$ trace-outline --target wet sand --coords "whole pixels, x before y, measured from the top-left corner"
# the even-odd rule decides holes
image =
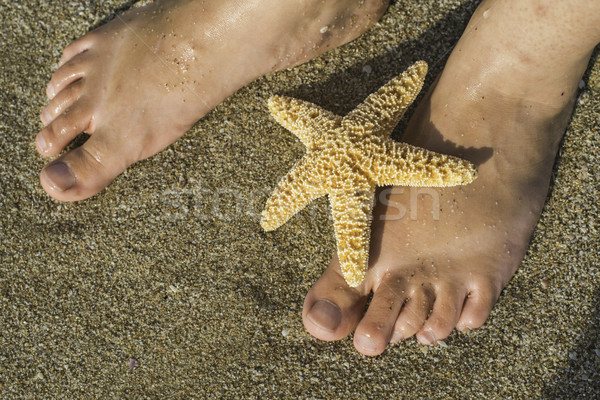
[[[265,99],[275,93],[299,96],[339,113],[347,112],[382,84],[420,58],[431,65],[428,86],[439,71],[475,7],[476,1],[396,1],[378,25],[359,39],[302,66],[259,79],[225,101],[168,150],[135,165],[98,196],[75,204],[62,204],[47,197],[37,181],[43,162],[32,142],[41,125],[37,116],[45,102],[44,89],[63,47],[129,4],[122,0],[53,2],[26,0],[22,2],[0,1],[0,116],[0,399],[182,398],[430,398],[600,398],[600,241],[599,236],[600,156],[600,61],[591,65],[555,168],[553,187],[524,262],[503,293],[486,326],[467,335],[454,333],[442,345],[426,348],[411,339],[372,359],[354,351],[351,338],[333,343],[318,342],[304,331],[300,318],[304,295],[326,266],[336,247],[325,198],[315,202],[278,231],[266,234],[259,227],[258,216],[270,190],[304,152],[302,145],[268,116]]]

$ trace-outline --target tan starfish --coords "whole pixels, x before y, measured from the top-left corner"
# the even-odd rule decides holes
[[[299,138],[307,148],[307,153],[281,181],[269,199],[262,214],[261,225],[267,231],[276,229],[313,200],[327,194],[331,205],[340,264],[344,278],[350,286],[358,286],[363,280],[367,270],[371,219],[376,186],[392,185],[441,187],[468,184],[476,178],[476,169],[471,163],[455,157],[439,154],[417,147],[393,141],[389,136],[407,108],[414,100],[420,91],[427,71],[427,64],[420,60],[398,77],[390,81],[343,118],[308,102],[282,96],[274,96],[269,99],[268,106],[275,119]]]

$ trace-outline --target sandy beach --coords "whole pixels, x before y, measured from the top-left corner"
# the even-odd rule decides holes
[[[424,348],[412,338],[371,359],[356,352],[351,337],[338,342],[322,343],[306,333],[300,314],[305,294],[326,267],[336,247],[326,198],[319,199],[275,232],[265,233],[259,225],[259,214],[275,184],[305,152],[302,144],[269,116],[265,100],[277,93],[309,100],[341,115],[349,111],[369,94],[418,59],[430,63],[427,88],[439,72],[479,2],[467,0],[396,0],[378,24],[357,40],[298,67],[263,77],[238,91],[201,120],[185,136],[158,155],[134,165],[97,196],[77,203],[61,203],[48,197],[39,184],[39,172],[46,161],[37,154],[33,141],[41,125],[38,115],[46,102],[44,90],[64,46],[136,2],[122,0],[53,2],[0,0],[0,270],[0,399],[252,399],[587,399],[600,398],[600,63],[597,52],[585,76],[575,110],[556,162],[551,190],[525,259],[504,291],[485,326],[468,334],[453,333],[440,345]],[[394,132],[398,140],[412,110]]]

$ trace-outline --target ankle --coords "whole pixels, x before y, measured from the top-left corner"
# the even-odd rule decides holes
[[[517,98],[557,110],[561,109],[568,105],[577,91],[578,84],[585,70],[594,47],[600,37],[600,19],[598,26],[588,26],[575,30],[571,24],[578,12],[571,10],[561,2],[550,2],[542,5],[535,0],[513,1],[486,0],[479,6],[448,62],[463,63],[463,76],[454,76],[451,80],[462,79],[468,83],[469,88],[483,87],[496,89],[501,95]],[[600,16],[600,1],[597,7]],[[500,85],[489,85],[490,81]],[[590,6],[582,6],[585,10]],[[582,20],[589,19],[582,16]]]
[[[495,39],[503,52],[514,56],[514,60],[531,67],[542,66],[554,66],[569,70],[582,64],[584,69],[595,46],[600,42],[600,2],[592,2],[585,0],[539,2],[539,0],[486,0],[478,7],[467,29],[488,29],[497,34]]]
[[[272,70],[280,70],[304,63],[325,52],[353,40],[372,27],[381,17],[388,8],[390,0],[313,0],[303,1],[295,0],[288,2],[275,1],[274,6],[281,10],[281,13],[274,13],[284,16],[278,20],[265,22],[268,29],[275,33],[277,38],[286,38],[287,42],[278,48],[277,62]],[[290,35],[289,30],[291,26],[299,27],[298,31]],[[289,11],[295,7],[295,12]]]

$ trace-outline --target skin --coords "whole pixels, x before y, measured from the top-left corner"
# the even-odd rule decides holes
[[[481,3],[439,78],[413,116],[403,140],[435,151],[466,158],[479,166],[479,178],[469,186],[435,190],[424,196],[417,196],[407,215],[402,215],[409,196],[400,187],[383,192],[374,214],[370,268],[364,283],[350,289],[342,278],[336,258],[307,295],[302,318],[308,332],[322,340],[340,340],[354,331],[355,348],[364,355],[380,355],[388,345],[415,335],[420,344],[432,344],[446,337],[455,328],[463,331],[478,328],[485,322],[502,289],[518,267],[544,203],[556,151],[570,116],[577,87],[593,49],[600,40],[600,2],[581,0],[488,0]],[[203,115],[240,87],[263,74],[299,64],[358,36],[383,14],[387,0],[314,0],[287,2],[267,0],[249,2],[170,0],[134,9],[67,46],[47,89],[49,104],[42,112],[43,129],[37,135],[36,144],[41,156],[56,156],[82,130],[92,135],[85,144],[64,154],[45,166],[40,175],[41,184],[51,197],[64,201],[82,200],[99,192],[132,163],[155,154],[181,136]],[[364,308],[370,292],[374,294],[366,313]]]
[[[400,204],[408,207],[409,191],[392,187],[390,195],[382,196],[376,208],[373,225],[370,268],[364,282],[355,289],[344,284],[336,258],[306,296],[303,313],[304,325],[311,334],[322,340],[338,340],[355,330],[354,345],[359,352],[372,356],[383,353],[387,345],[415,336],[421,344],[430,345],[447,337],[454,328],[464,332],[482,326],[505,285],[515,272],[527,249],[529,239],[543,207],[557,150],[571,114],[578,85],[594,48],[600,40],[600,3],[583,1],[489,0],[479,6],[438,79],[411,119],[403,140],[432,150],[465,158],[478,165],[479,177],[469,186],[430,190],[409,207],[416,215],[402,217]],[[432,212],[434,199],[439,200],[439,216]],[[364,309],[370,291],[373,296],[366,313]]]
[[[384,0],[290,1],[264,0],[256,1],[224,1],[160,0],[146,6],[133,9],[66,47],[59,64],[47,87],[48,104],[40,114],[44,127],[34,140],[41,156],[55,156],[83,130],[92,136],[84,144],[60,156],[42,169],[40,179],[43,188],[51,196],[62,201],[82,200],[98,193],[131,164],[154,154],[163,149],[185,133],[195,122],[240,87],[267,73],[299,64],[357,37],[378,20],[388,6]]]

